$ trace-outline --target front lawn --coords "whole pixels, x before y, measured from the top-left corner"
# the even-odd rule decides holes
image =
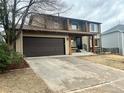
[[[49,90],[47,86],[41,78],[37,77],[35,73],[29,68],[27,69],[14,70],[7,73],[1,74],[0,75],[0,93],[52,93],[50,92],[49,91]]]
[[[124,70],[124,56],[116,55],[96,55],[94,56],[90,56],[78,57],[84,60],[86,60],[97,63],[109,66],[123,70]]]

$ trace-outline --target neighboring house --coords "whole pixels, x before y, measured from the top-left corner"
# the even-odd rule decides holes
[[[115,26],[112,28],[102,33],[102,47],[105,48],[118,48],[119,50],[119,54],[124,55],[124,25],[118,24],[120,25]]]
[[[84,20],[69,18],[64,17],[56,16],[42,14],[40,15],[32,15],[30,19],[29,25],[25,25],[23,28],[23,30],[16,42],[16,51],[19,52],[20,52],[26,56],[32,57],[33,56],[41,56],[58,55],[70,55],[73,53],[77,52],[81,52],[82,50],[95,52],[96,49],[101,47],[100,46],[101,42],[100,38],[101,28],[101,23]],[[17,29],[18,31],[18,28]]]

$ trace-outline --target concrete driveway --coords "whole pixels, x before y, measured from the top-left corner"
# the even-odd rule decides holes
[[[97,64],[90,62],[85,61],[87,60],[82,60],[76,57],[38,57],[34,58],[26,58],[26,60],[37,75],[41,77],[53,92],[58,93],[124,93],[124,71],[123,71],[105,66],[98,64]]]

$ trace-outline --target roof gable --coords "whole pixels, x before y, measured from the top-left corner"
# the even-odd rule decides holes
[[[118,25],[117,25],[106,31],[101,34],[107,34],[115,32],[124,32],[124,25],[120,24]]]

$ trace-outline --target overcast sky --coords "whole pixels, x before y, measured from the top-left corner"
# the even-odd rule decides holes
[[[73,4],[73,7],[68,13],[64,14],[61,15],[63,16],[65,16],[69,17],[82,19],[89,20],[99,22],[103,23],[102,24],[102,31],[104,31],[112,27],[113,26],[114,26],[121,23],[122,24],[124,24],[124,0],[64,0],[67,4],[68,6],[72,6]]]
[[[62,0],[66,2],[69,7],[73,6],[71,10],[63,14],[61,14],[61,16],[65,16],[74,18],[88,20],[97,22],[101,22],[102,24],[102,32],[105,31],[110,28],[118,24],[124,24],[124,0]]]

